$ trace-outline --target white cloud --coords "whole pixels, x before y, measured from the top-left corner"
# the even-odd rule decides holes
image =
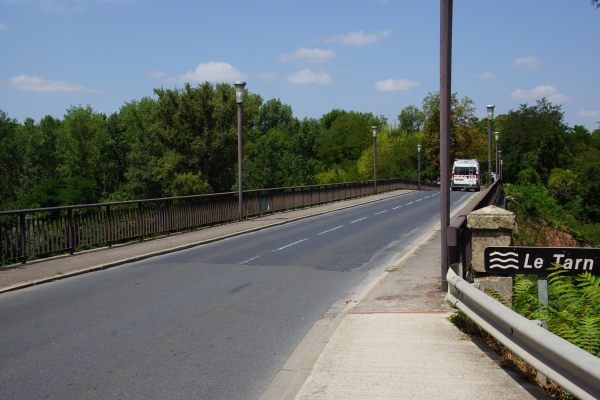
[[[166,72],[160,71],[149,71],[144,75],[148,77],[159,78],[163,77],[167,75]]]
[[[334,42],[339,42],[345,45],[351,45],[360,46],[375,43],[381,39],[390,35],[392,30],[388,29],[370,34],[365,34],[362,30],[355,32],[350,32],[344,35],[335,35],[328,37],[324,38],[324,41],[329,43]]]
[[[331,77],[326,73],[316,73],[308,69],[305,69],[287,77],[288,81],[294,84],[301,85],[309,84],[313,83],[320,84],[327,84],[332,82]]]
[[[581,110],[575,115],[578,117],[599,117],[600,115],[600,110]]]
[[[285,61],[306,60],[312,62],[320,62],[325,61],[331,59],[335,57],[335,53],[331,50],[320,49],[316,48],[310,49],[306,48],[302,48],[291,54],[283,54],[276,59],[279,61]]]
[[[380,81],[375,84],[375,89],[379,91],[391,91],[408,90],[412,88],[420,85],[421,83],[417,81],[413,81],[402,79],[395,80],[393,79],[387,79],[389,80]]]
[[[257,73],[258,78],[268,82],[275,82],[277,79],[277,75],[274,73],[264,72],[266,73]]]
[[[527,56],[529,57],[523,57],[516,59],[513,63],[513,65],[520,66],[524,67],[525,69],[530,70],[539,69],[541,65],[541,61],[539,58],[535,57]]]
[[[476,78],[479,79],[493,79],[497,77],[493,72],[483,72],[485,73],[475,75]]]
[[[4,22],[0,22],[0,31],[7,31],[9,30],[9,26],[5,23]]]
[[[558,102],[565,102],[571,100],[571,98],[563,94],[559,93],[557,89],[549,85],[539,86],[531,90],[526,90],[518,89],[512,92],[511,95],[512,98],[518,100],[527,100],[532,99],[537,100],[546,97],[550,101],[555,103]]]
[[[202,82],[206,81],[211,82],[230,82],[240,80],[242,80],[246,77],[231,65],[224,62],[210,62],[206,63],[200,63],[194,71],[190,71],[175,78],[171,77],[166,80],[171,83],[196,82]]]
[[[50,92],[74,92],[78,91],[93,92],[97,92],[99,91],[87,88],[81,85],[70,83],[64,80],[59,81],[53,80],[47,80],[34,76],[20,75],[10,79],[7,84],[13,88],[19,90],[27,91]]]

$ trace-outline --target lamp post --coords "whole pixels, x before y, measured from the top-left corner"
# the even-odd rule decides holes
[[[498,148],[499,132],[495,132],[496,153],[495,168],[496,176],[496,180],[500,179],[499,178],[499,159]]]
[[[502,173],[503,165],[503,161],[501,158],[500,163],[500,177],[502,180]]]
[[[376,154],[377,156],[376,149],[376,138],[377,134],[378,126],[372,126],[372,130],[374,147],[374,192],[376,195],[377,191],[377,173]]]
[[[243,105],[246,83],[239,81],[234,82],[236,97],[238,121],[238,198],[239,202],[238,206],[239,217],[239,221],[242,221],[243,215],[243,140],[242,134],[243,116]]]
[[[494,105],[487,105],[488,126],[489,130],[488,137],[488,169],[487,182],[489,187],[491,180],[491,164],[492,142],[492,131],[493,123]]]
[[[421,144],[419,144],[417,145],[418,151],[418,190],[420,190],[420,160]]]

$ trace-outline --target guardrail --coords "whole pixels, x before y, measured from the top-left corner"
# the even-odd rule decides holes
[[[537,370],[555,382],[574,396],[583,399],[600,399],[600,359],[548,331],[506,307],[474,287],[457,275],[453,269],[449,269],[446,277],[449,284],[448,300],[457,308],[506,347],[527,362]]]
[[[497,180],[484,191],[479,194],[476,198],[460,210],[455,218],[451,220],[447,230],[448,262],[448,266],[459,262],[464,266],[470,265],[472,257],[471,244],[471,234],[466,225],[467,215],[471,212],[490,205],[498,205],[502,203],[504,198],[504,193],[501,180]]]
[[[118,243],[197,228],[239,220],[238,192],[128,201],[9,211],[0,212],[0,261],[2,265],[20,261],[24,263],[29,259],[64,253],[73,254],[76,250],[96,247],[109,246]],[[373,181],[279,188],[243,191],[244,218],[248,218],[265,214],[317,205],[374,194]],[[401,189],[417,189],[417,182],[403,179],[389,179],[377,181],[377,193]],[[439,185],[421,182],[421,190],[439,190]]]

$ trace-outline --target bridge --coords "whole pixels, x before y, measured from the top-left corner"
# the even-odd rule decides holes
[[[439,190],[415,190],[409,182],[380,185],[377,193],[367,191],[368,185],[272,190],[251,201],[258,212],[241,222],[212,222],[193,229],[185,227],[137,237],[130,241],[79,251],[67,233],[65,254],[30,260],[4,267],[0,274],[1,365],[0,374],[6,398],[169,397],[234,398],[377,398],[454,396],[507,398],[544,398],[545,393],[499,367],[500,360],[479,343],[467,341],[447,319],[452,312],[440,290]],[[451,246],[449,253],[457,262],[468,258],[463,213],[501,198],[500,184],[481,193],[453,192],[451,200],[455,217],[449,229],[455,229],[456,246]],[[196,199],[169,199],[171,222],[194,219],[176,217],[176,205],[203,201]],[[73,232],[77,232],[77,213],[61,210]],[[106,207],[95,220],[129,221],[106,216]],[[140,205],[114,204],[109,207],[138,210]],[[283,212],[272,212],[276,204],[291,206]],[[113,224],[110,232],[127,232]],[[310,206],[308,199],[320,199],[317,204]],[[40,218],[60,218],[58,213]]]

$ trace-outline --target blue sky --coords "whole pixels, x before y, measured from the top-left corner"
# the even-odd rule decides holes
[[[0,0],[0,109],[21,122],[28,116],[38,121],[46,114],[61,118],[71,105],[90,105],[94,110],[108,114],[118,111],[124,103],[153,95],[153,87],[181,88],[185,81],[195,85],[206,80],[220,82],[246,81],[248,90],[266,99],[277,98],[292,106],[295,117],[318,117],[336,108],[384,115],[394,122],[401,109],[408,105],[420,106],[427,93],[439,90],[439,1],[423,0],[270,1],[228,0],[211,1],[105,0]],[[496,104],[496,114],[518,108],[521,103],[535,104],[535,100],[544,96],[563,107],[566,123],[596,129],[600,120],[600,12],[586,0],[455,0],[454,5],[453,36],[452,91],[474,100],[479,118],[486,116],[485,105]]]

